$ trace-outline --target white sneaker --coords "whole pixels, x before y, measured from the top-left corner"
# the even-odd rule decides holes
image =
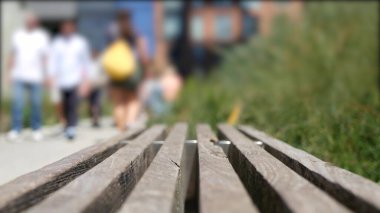
[[[32,137],[35,142],[41,141],[43,139],[43,135],[41,131],[40,130],[36,130],[34,131],[33,132]]]
[[[66,128],[65,132],[65,136],[68,140],[72,141],[74,140],[76,135],[76,131],[75,127],[70,127]]]
[[[10,141],[15,141],[19,138],[20,134],[21,133],[16,132],[18,131],[12,130],[8,132],[7,135],[7,139]]]

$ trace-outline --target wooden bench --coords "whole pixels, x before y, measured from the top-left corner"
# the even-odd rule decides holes
[[[207,124],[196,125],[196,140],[190,140],[188,133],[189,129],[187,124],[179,123],[170,128],[163,125],[155,125],[146,129],[131,130],[73,154],[41,169],[22,176],[0,187],[0,212],[145,212],[302,212],[380,212],[380,186],[373,182],[343,169],[336,167],[253,128],[249,126],[234,127],[223,124],[218,126],[218,138]]]

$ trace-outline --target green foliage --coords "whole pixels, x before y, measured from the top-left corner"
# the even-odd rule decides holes
[[[378,72],[378,2],[311,2],[306,4],[302,20],[296,24],[280,16],[276,21],[271,36],[266,38],[254,37],[251,41],[227,50],[224,54],[224,61],[208,79],[194,77],[187,82],[181,97],[174,107],[174,113],[162,119],[166,123],[180,120],[187,121],[192,124],[203,122],[214,124],[226,121],[235,103],[241,103],[243,107],[239,123],[250,124],[313,154],[325,160],[374,180],[380,183],[380,100],[377,86]]]

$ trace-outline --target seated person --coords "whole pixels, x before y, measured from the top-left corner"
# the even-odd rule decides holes
[[[161,64],[156,63],[152,70],[151,76],[149,76],[143,83],[141,87],[140,93],[140,97],[145,106],[153,115],[155,117],[163,115],[170,111],[171,104],[175,101],[179,93],[182,86],[182,79],[178,74],[173,66],[166,64],[159,65]]]

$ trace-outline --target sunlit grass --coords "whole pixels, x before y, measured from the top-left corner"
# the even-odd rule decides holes
[[[208,79],[194,77],[187,82],[181,97],[175,106],[174,113],[160,120],[166,122],[187,121],[193,124],[200,122],[215,124],[226,121],[235,103],[241,103],[243,107],[239,123],[250,124],[334,164],[380,182],[380,103],[377,85],[378,78],[378,20],[377,3],[364,2],[360,3],[344,2],[325,3],[321,2],[307,3],[303,20],[296,24],[287,22],[285,18],[278,18],[271,37],[265,38],[256,37],[249,42],[228,50],[224,54],[224,61]]]

